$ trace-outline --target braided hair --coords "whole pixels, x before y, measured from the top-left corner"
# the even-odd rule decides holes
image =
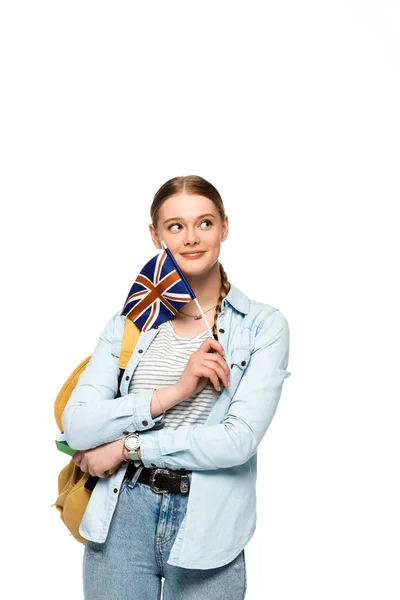
[[[218,303],[216,309],[213,326],[212,328],[212,332],[215,338],[217,335],[217,320],[218,316],[221,312],[222,302],[228,293],[230,289],[230,283],[228,282],[228,278],[222,264],[219,261],[219,265],[221,277],[221,283],[220,294],[218,299]]]

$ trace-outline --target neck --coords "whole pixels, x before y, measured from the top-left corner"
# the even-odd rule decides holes
[[[217,304],[220,293],[221,285],[221,275],[218,260],[209,272],[203,275],[195,276],[185,276],[191,287],[203,311]],[[198,307],[195,301],[192,300],[186,304],[184,309],[186,313],[195,315],[199,313]],[[180,315],[178,312],[176,316]]]

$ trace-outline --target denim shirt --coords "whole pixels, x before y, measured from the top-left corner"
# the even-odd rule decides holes
[[[230,367],[230,387],[214,392],[211,411],[205,423],[171,428],[162,426],[163,414],[152,419],[150,408],[153,389],[128,394],[129,382],[139,362],[158,332],[157,326],[141,334],[122,378],[121,397],[116,398],[118,381],[120,351],[126,317],[117,312],[110,318],[102,332],[90,360],[75,387],[64,410],[62,420],[66,439],[70,446],[78,450],[86,450],[121,438],[132,432],[139,432],[142,461],[145,467],[154,467],[192,470],[187,510],[169,555],[168,564],[184,568],[209,569],[227,564],[236,557],[251,538],[256,528],[256,509],[257,449],[273,418],[280,398],[284,379],[292,375],[287,369],[289,354],[289,329],[287,320],[277,308],[249,298],[232,284],[217,319],[218,339],[225,351],[224,358]],[[113,475],[99,480],[92,493],[79,530],[85,539],[100,543],[105,541],[128,464],[123,464]],[[142,464],[135,473],[131,484],[135,484],[142,469]]]

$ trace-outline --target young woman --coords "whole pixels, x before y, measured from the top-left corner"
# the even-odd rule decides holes
[[[155,247],[162,250],[161,240],[165,242],[196,295],[213,333],[211,338],[195,302],[191,301],[170,320],[141,334],[121,383],[121,397],[117,398],[118,361],[125,319],[119,311],[107,322],[89,362],[70,398],[63,415],[64,431],[69,444],[78,450],[74,459],[82,470],[100,478],[93,492],[80,527],[80,533],[86,540],[83,562],[84,596],[86,600],[159,600],[163,583],[163,600],[242,600],[246,593],[246,570],[244,548],[254,533],[256,524],[257,449],[275,413],[285,378],[291,375],[287,368],[289,352],[289,330],[287,321],[277,308],[249,298],[230,282],[219,260],[221,244],[227,237],[229,224],[220,195],[214,186],[197,175],[170,179],[156,193],[151,208],[150,234]],[[112,476],[106,473],[121,462],[122,457],[127,461]]]

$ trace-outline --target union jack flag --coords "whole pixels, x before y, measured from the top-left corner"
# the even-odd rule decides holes
[[[178,312],[188,302],[196,298],[194,293],[166,245],[164,250],[149,261],[140,272],[130,290],[121,313],[131,319],[143,332],[168,320]]]

